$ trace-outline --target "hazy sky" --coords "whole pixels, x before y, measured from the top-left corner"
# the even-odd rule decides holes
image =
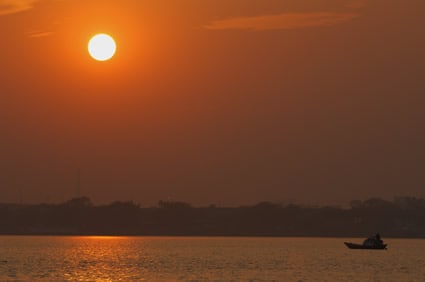
[[[117,200],[132,200],[150,206],[163,199],[186,201],[195,204],[242,205],[262,201],[312,203],[346,203],[352,199],[409,195],[425,198],[425,0],[159,0],[151,1],[129,0],[0,0],[0,202],[18,202],[21,196],[24,202],[60,202],[76,196],[77,169],[81,169],[81,191],[97,204]],[[117,55],[110,61],[101,63],[91,59],[87,52],[87,41],[98,32],[110,33],[118,43]]]

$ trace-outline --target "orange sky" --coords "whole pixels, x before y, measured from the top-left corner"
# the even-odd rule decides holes
[[[339,203],[376,196],[387,198],[402,195],[425,196],[424,101],[425,36],[424,1],[382,0],[183,0],[179,1],[97,0],[0,0],[0,200],[6,202],[18,202],[21,194],[25,202],[62,201],[76,195],[76,170],[82,170],[82,192],[98,203],[131,199],[147,206],[166,199],[186,201],[195,204],[241,205],[265,201],[316,203]],[[98,32],[111,33],[118,45],[116,56],[110,61],[102,63],[92,60],[87,53],[87,41]]]

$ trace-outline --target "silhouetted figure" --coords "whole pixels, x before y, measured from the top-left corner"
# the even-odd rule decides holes
[[[380,234],[378,232],[375,236],[376,243],[380,245],[384,244],[383,243],[383,239],[382,241]]]

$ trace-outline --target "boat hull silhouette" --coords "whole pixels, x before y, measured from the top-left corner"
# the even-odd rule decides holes
[[[369,245],[359,244],[348,242],[344,242],[345,245],[350,249],[361,249],[378,250],[383,250],[387,249],[387,244],[375,245]]]

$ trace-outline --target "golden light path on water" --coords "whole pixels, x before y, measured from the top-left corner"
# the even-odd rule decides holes
[[[357,241],[362,239],[356,238],[252,238],[172,237],[104,237],[100,236],[86,237],[40,237],[2,236],[0,240],[0,281],[191,281],[316,281],[324,279],[330,281],[422,281],[425,276],[425,260],[423,256],[425,249],[425,240],[386,239],[389,245],[389,251],[351,251],[342,244],[344,240]]]

